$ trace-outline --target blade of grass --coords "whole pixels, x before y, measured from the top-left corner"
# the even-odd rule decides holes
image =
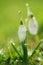
[[[36,51],[40,46],[43,41],[43,39],[41,40],[40,40],[38,44],[34,50],[32,54],[29,58],[30,61],[31,57],[33,57],[33,55],[34,55]]]
[[[15,51],[18,55],[21,60],[22,60],[22,57],[16,48],[14,44],[11,43],[11,44]]]

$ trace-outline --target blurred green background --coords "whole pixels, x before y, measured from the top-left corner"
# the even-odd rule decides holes
[[[8,40],[13,38],[15,42],[18,42],[18,37],[17,33],[19,24],[20,22],[19,17],[20,19],[18,12],[19,8],[22,12],[22,16],[24,24],[25,23],[25,19],[27,15],[27,12],[25,4],[28,3],[29,3],[30,8],[31,10],[34,14],[38,22],[39,26],[39,30],[38,35],[39,39],[43,38],[43,0],[0,0],[0,48],[4,47],[6,45]]]

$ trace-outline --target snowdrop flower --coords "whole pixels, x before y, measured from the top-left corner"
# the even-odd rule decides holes
[[[38,24],[34,16],[32,15],[31,14],[31,18],[28,24],[28,28],[29,32],[33,35],[36,35],[38,31]]]
[[[26,36],[26,28],[23,24],[21,20],[21,25],[19,27],[18,31],[18,35],[19,39],[21,42],[25,40]]]

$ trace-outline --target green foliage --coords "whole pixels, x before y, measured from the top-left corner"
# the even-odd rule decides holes
[[[23,19],[23,21],[26,17],[25,18],[26,12],[26,8],[24,6],[28,1],[29,5],[31,8],[30,8],[33,13],[34,11],[34,14],[36,17],[38,21],[39,27],[40,27],[39,30],[38,34],[35,38],[37,43],[37,38],[38,40],[42,38],[43,38],[43,7],[42,9],[43,5],[43,0],[23,0],[25,1],[19,0],[20,1],[12,0],[13,1],[9,0],[6,1],[4,0],[5,1],[1,0],[3,1],[0,0],[0,48],[5,47],[5,46],[7,39],[11,38],[15,39],[16,43],[18,43],[17,32],[19,24],[18,20],[19,22],[19,16],[17,12],[20,7],[21,11],[24,11],[22,13],[23,17],[22,15]],[[43,65],[43,45],[40,47],[39,47],[41,43],[41,42],[38,44],[34,50],[34,52],[32,49],[33,52],[31,56],[28,56],[28,52],[27,47],[25,44],[25,42],[22,42],[21,45],[22,49],[19,50],[23,52],[22,53],[20,52],[19,51],[17,47],[11,43],[11,45],[9,45],[9,46],[2,55],[1,53],[0,56],[0,65],[40,65],[38,64]],[[33,38],[30,34],[28,35],[27,35],[29,39],[30,39],[34,40],[34,36]],[[38,56],[40,58],[41,57],[42,61],[38,60]],[[41,53],[41,56],[40,55]]]
[[[31,56],[28,56],[27,46],[26,46],[25,42],[21,42],[22,49],[23,53],[21,55],[20,53],[15,46],[15,44],[11,42],[11,45],[14,50],[17,54],[14,58],[14,55],[12,58],[11,55],[8,56],[7,58],[5,54],[1,55],[3,54],[0,54],[0,64],[3,65],[37,65],[35,64],[39,65],[39,64],[43,65],[43,51],[40,51],[40,45],[42,44],[43,40],[41,40],[36,47],[33,52]],[[8,53],[10,54],[10,52]],[[40,56],[40,54],[41,54],[41,55]],[[38,58],[39,58],[39,59],[38,60]]]

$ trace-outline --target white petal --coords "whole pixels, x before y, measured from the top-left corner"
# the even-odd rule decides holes
[[[24,41],[26,37],[26,27],[24,25],[20,25],[18,32],[19,39],[20,41]]]
[[[38,31],[38,24],[35,18],[34,17],[29,21],[28,26],[29,31],[32,35],[36,35]]]

